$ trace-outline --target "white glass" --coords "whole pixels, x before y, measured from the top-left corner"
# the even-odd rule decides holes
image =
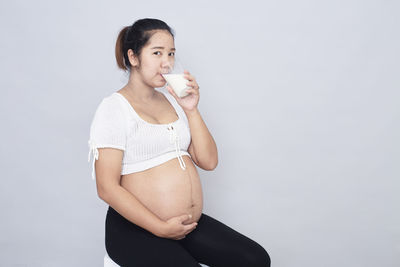
[[[181,63],[180,62],[175,55],[174,66],[170,67],[167,73],[162,75],[167,82],[168,84],[173,90],[177,96],[181,98],[186,96],[189,94],[185,91],[190,88],[185,84],[189,81],[188,80],[184,78],[184,70]]]

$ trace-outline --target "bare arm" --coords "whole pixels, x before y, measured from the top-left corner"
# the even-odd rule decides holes
[[[123,156],[123,151],[111,148],[99,148],[99,157],[95,164],[96,176],[96,181],[98,196],[126,219],[139,226],[158,236],[162,235],[165,222],[159,218],[142,204],[136,197],[120,185],[121,164]]]
[[[196,107],[193,111],[185,111],[187,117],[189,122],[190,131],[191,131],[192,140],[188,150],[193,160],[197,165],[203,169],[207,170],[211,170],[215,169],[218,163],[218,154],[216,144],[206,125],[201,116],[199,111]]]

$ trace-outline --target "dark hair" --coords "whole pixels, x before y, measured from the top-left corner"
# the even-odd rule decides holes
[[[118,67],[123,70],[127,71],[131,69],[131,65],[128,58],[127,51],[131,48],[138,59],[141,54],[142,49],[147,43],[154,33],[158,30],[165,30],[169,32],[174,39],[174,34],[172,29],[164,22],[160,20],[150,18],[146,18],[135,21],[132,26],[127,26],[122,29],[119,34],[117,38],[115,52],[116,59]]]

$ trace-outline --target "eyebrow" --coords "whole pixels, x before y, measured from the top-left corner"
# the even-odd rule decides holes
[[[160,46],[156,46],[158,47],[153,47],[150,49],[164,49],[164,47]],[[174,48],[169,49],[174,51],[177,49]]]

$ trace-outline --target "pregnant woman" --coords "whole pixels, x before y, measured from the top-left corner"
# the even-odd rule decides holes
[[[163,21],[148,18],[136,21],[133,25],[122,29],[118,36],[116,44],[116,58],[118,66],[129,73],[129,81],[123,88],[105,97],[98,106],[90,128],[89,153],[93,153],[93,176],[96,180],[98,196],[109,205],[106,217],[105,230],[105,244],[108,255],[118,265],[128,267],[142,267],[162,266],[185,267],[198,266],[202,263],[212,267],[233,267],[270,266],[270,256],[261,245],[208,215],[202,213],[203,203],[201,183],[195,165],[205,170],[212,170],[216,168],[218,160],[217,147],[201,116],[197,107],[199,100],[199,87],[194,76],[185,70],[189,94],[182,98],[178,97],[171,88],[167,86],[168,93],[154,88],[161,88],[167,83],[161,74],[165,73],[174,65],[175,59],[174,35],[172,29]]]

